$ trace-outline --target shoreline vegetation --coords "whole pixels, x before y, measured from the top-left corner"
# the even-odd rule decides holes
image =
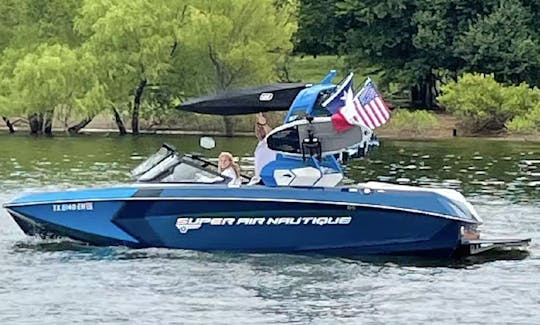
[[[429,113],[436,119],[435,123],[427,126],[405,127],[400,123],[392,123],[392,118],[388,124],[375,130],[375,134],[382,139],[422,140],[427,139],[435,140],[440,139],[463,138],[479,138],[493,140],[524,141],[540,142],[540,133],[527,134],[507,132],[491,133],[486,132],[470,134],[461,129],[457,120],[451,113]],[[200,123],[193,123],[193,120],[201,119],[201,114],[190,114],[194,117],[183,123],[155,125],[148,126],[142,120],[140,134],[147,135],[198,135],[227,136],[224,127],[222,118],[215,116],[203,116],[202,119],[209,123],[205,126]],[[80,135],[103,135],[118,136],[118,130],[114,121],[107,116],[97,116],[85,128],[81,130]],[[251,115],[233,117],[237,123],[235,129],[234,136],[243,137],[255,136],[252,130],[255,117]],[[276,126],[281,124],[284,114],[283,112],[268,113],[269,124]],[[16,134],[22,136],[29,136],[29,126],[25,123],[19,122],[15,124]],[[8,135],[9,129],[4,121],[0,120],[0,134]],[[53,128],[53,135],[58,136],[67,135],[63,128]]]
[[[457,137],[477,138],[499,140],[540,142],[540,132],[536,131],[528,132],[518,132],[506,129],[494,131],[471,132],[469,126],[463,125],[458,117],[459,109],[450,111],[432,110],[423,110],[418,108],[408,109],[407,96],[396,92],[383,95],[393,109],[391,118],[387,124],[375,130],[375,134],[382,139],[404,139],[408,140],[437,139],[449,139]],[[156,115],[139,117],[139,134],[201,135],[224,136],[231,136],[227,131],[226,122],[222,116],[213,116],[181,111],[174,108],[159,109]],[[294,57],[290,63],[288,72],[290,81],[311,83],[316,83],[330,70],[347,71],[343,58],[336,56],[307,57]],[[103,111],[94,117],[77,132],[73,133],[68,132],[69,125],[74,125],[78,120],[74,117],[63,119],[59,116],[55,116],[52,121],[52,132],[54,136],[72,136],[78,133],[82,135],[102,135],[113,136],[124,135],[119,132],[116,116],[109,112]],[[232,136],[253,136],[255,115],[229,116],[228,121],[232,126]],[[30,135],[30,126],[26,118],[10,118],[17,135]],[[282,124],[286,112],[270,112],[266,114],[270,125],[274,127]],[[120,113],[127,135],[136,134],[129,128],[132,124],[130,113],[125,111]],[[10,130],[5,120],[0,118],[0,134],[8,134]],[[480,84],[491,77],[479,76],[475,76],[474,84]],[[537,98],[533,96],[530,100],[524,101],[535,103]],[[516,96],[524,99],[526,94],[520,93]],[[479,103],[472,101],[470,105],[477,107]],[[471,91],[487,92],[486,88]],[[472,120],[476,117],[472,115],[464,120]],[[359,84],[361,80],[355,80],[355,84]]]
[[[442,138],[462,136],[520,139],[540,139],[540,58],[540,6],[521,0],[502,5],[499,1],[459,4],[454,0],[443,0],[435,6],[430,2],[397,1],[391,5],[367,1],[259,0],[169,1],[134,1],[120,0],[111,2],[81,1],[42,2],[6,0],[0,4],[0,126],[12,132],[25,129],[35,136],[75,135],[81,132],[113,132],[118,135],[164,132],[192,133],[200,130],[208,134],[242,135],[253,131],[253,116],[207,116],[179,111],[174,108],[187,100],[229,90],[280,82],[319,83],[331,69],[337,72],[334,84],[353,71],[355,94],[367,78],[371,79],[394,112],[388,124],[376,131],[381,137],[414,138]],[[281,124],[282,119],[276,114],[272,125]]]

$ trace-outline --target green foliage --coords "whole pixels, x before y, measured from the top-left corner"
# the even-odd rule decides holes
[[[333,69],[338,71],[344,77],[348,72],[345,67],[344,59],[334,56],[320,56],[314,57],[310,56],[300,57],[296,56],[291,58],[289,71],[291,80],[296,81],[316,83],[320,82],[327,72]]]
[[[401,88],[410,91],[411,104],[420,107],[429,107],[439,84],[455,78],[463,72],[493,73],[497,81],[518,84],[524,81],[531,85],[540,85],[540,2],[527,0],[488,0],[484,1],[468,0],[388,0],[376,1],[354,0],[301,0],[299,11],[299,28],[295,38],[295,50],[302,53],[347,55],[351,65],[369,66],[374,70],[367,72],[382,71],[379,81],[384,84],[399,83]]]
[[[289,53],[292,49],[291,36],[296,28],[296,23],[290,17],[295,8],[293,4],[276,7],[273,0],[262,0],[258,1],[244,0],[230,1],[221,0],[217,1],[195,1],[190,8],[190,22],[181,29],[180,39],[182,44],[195,55],[195,59],[191,63],[202,71],[211,73],[207,74],[202,73],[191,76],[197,84],[206,84],[213,91],[236,87],[267,82],[276,79],[275,67],[280,57]]]
[[[74,19],[81,6],[81,1],[77,0],[57,0],[39,1],[25,0],[22,2],[27,4],[24,25],[27,26],[34,24],[36,28],[39,39],[48,43],[64,43],[71,46],[80,45],[81,41],[83,40],[73,27]],[[24,37],[23,33],[19,33],[19,36]]]
[[[298,54],[318,55],[325,54],[336,54],[338,45],[346,40],[343,31],[346,22],[346,18],[336,14],[336,9],[337,1],[333,0],[299,0],[298,19],[300,23],[297,30],[294,35],[295,51]]]
[[[440,123],[434,113],[427,111],[423,110],[411,111],[403,109],[399,109],[392,112],[392,116],[388,123],[388,128],[401,132],[405,132],[417,135],[421,135],[430,130],[432,130],[438,127]]]
[[[101,2],[86,0],[83,4],[75,25],[77,30],[87,39],[82,46],[84,50],[99,58],[99,65],[96,71],[99,76],[100,82],[106,85],[108,99],[117,106],[130,101],[130,96],[141,80],[145,79],[151,82],[159,82],[161,76],[166,73],[169,68],[169,63],[171,48],[174,44],[178,30],[182,17],[176,17],[178,12],[182,12],[179,1],[156,1],[150,2],[139,0],[134,1],[120,0]]]
[[[507,122],[516,116],[527,114],[540,100],[540,91],[536,88],[531,89],[528,85],[524,83],[518,86],[505,86],[497,82],[493,75],[473,74],[466,74],[459,78],[457,82],[451,82],[442,87],[443,94],[438,97],[439,103],[455,114],[466,129],[472,132],[478,132],[487,130],[496,131],[503,130]]]
[[[156,126],[173,125],[183,118],[184,116],[180,111],[175,109],[175,106],[180,105],[180,100],[174,96],[175,90],[165,85],[161,86],[149,87],[146,92],[143,104],[141,107],[141,117],[144,119],[141,121],[143,129],[150,129]]]
[[[118,0],[104,1],[82,0],[21,1],[5,0],[0,6],[0,113],[13,115],[55,111],[56,117],[66,121],[73,117],[86,117],[115,106],[125,118],[130,110],[129,104],[134,102],[134,92],[143,82],[148,91],[142,89],[141,114],[149,124],[160,123],[178,112],[172,108],[186,98],[233,87],[277,80],[276,66],[292,49],[291,36],[296,28],[296,0],[229,1],[225,0],[158,0],[150,2],[143,0]]]
[[[533,19],[538,19],[539,13],[531,12],[530,8],[526,8],[520,1],[507,1],[502,3],[495,10],[479,19],[458,36],[455,43],[455,54],[465,62],[463,70],[494,74],[496,81],[518,84],[523,81],[536,85],[540,85],[539,79],[540,75],[540,39],[537,31],[530,27]]]
[[[508,130],[518,133],[525,133],[540,132],[540,103],[537,103],[530,111],[521,116],[517,116],[507,123]]]
[[[25,115],[31,113],[52,111],[56,108],[61,106],[66,115],[71,109],[86,113],[83,115],[92,115],[96,113],[99,107],[104,106],[101,100],[103,97],[102,88],[92,72],[96,62],[95,58],[80,53],[62,45],[42,45],[35,52],[28,54],[17,62],[13,75],[8,84],[10,93],[9,101],[5,104],[12,108],[10,112],[18,112]]]
[[[372,2],[360,0],[345,0],[336,2],[336,14],[348,19],[348,24],[343,25],[346,41],[340,45],[338,50],[344,51],[351,55],[352,62],[363,64],[367,62],[370,67],[383,67],[386,73],[385,77],[391,80],[396,80],[413,83],[424,78],[429,68],[425,58],[419,57],[413,45],[413,38],[416,28],[412,22],[415,6],[411,1],[403,0],[389,0]]]
[[[456,40],[467,31],[475,28],[475,24],[479,17],[487,14],[496,7],[499,1],[495,0],[473,1],[475,0],[419,0],[411,21],[416,28],[416,30],[413,35],[413,45],[419,56],[423,57],[426,64],[432,68],[446,70],[454,72],[460,71],[467,62],[464,62],[460,56],[455,54]]]
[[[3,0],[0,4],[0,52],[6,47],[7,47],[15,32],[15,27],[17,26],[19,17],[21,17],[21,13],[22,9],[18,0]]]
[[[507,123],[507,128],[511,131],[517,133],[531,133],[535,131],[537,131],[536,123],[532,120],[529,118],[522,116],[518,116],[513,119]]]
[[[0,100],[4,113],[9,116],[42,112],[61,112],[64,117],[72,114],[86,117],[102,104],[95,101],[103,90],[93,77],[92,67],[96,63],[92,57],[88,58],[76,51],[82,40],[73,29],[73,20],[79,9],[80,2],[76,0],[31,1],[27,0],[16,1],[8,0],[0,4],[1,17],[0,22],[0,84]]]
[[[540,103],[540,90],[536,87],[531,88],[528,84],[522,83],[517,86],[503,86],[502,91],[503,96],[505,96],[504,107],[515,115],[519,116],[523,116],[527,114],[532,111],[537,104]]]

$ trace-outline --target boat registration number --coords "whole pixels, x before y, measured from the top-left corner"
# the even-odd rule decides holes
[[[53,212],[57,212],[76,211],[91,211],[94,209],[93,204],[93,202],[81,202],[77,203],[73,203],[57,204],[53,204],[52,207]]]

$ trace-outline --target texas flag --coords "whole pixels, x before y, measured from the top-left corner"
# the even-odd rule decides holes
[[[353,90],[353,75],[352,71],[337,88],[335,92],[327,99],[321,105],[326,108],[330,113],[334,114],[340,109],[345,106],[346,93],[350,91],[351,93]]]
[[[364,86],[356,96],[353,95],[352,87],[348,88],[343,95],[344,99],[344,103],[332,116],[332,121],[335,129],[339,132],[343,132],[349,129],[354,125],[363,126],[367,126],[370,130],[385,124],[390,116],[390,112],[386,104],[375,87],[372,81],[368,79]]]

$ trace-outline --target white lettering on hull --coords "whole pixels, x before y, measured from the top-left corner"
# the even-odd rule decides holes
[[[56,204],[52,204],[52,208],[53,212],[57,212],[78,211],[90,211],[94,210],[93,202],[81,202],[77,203]]]
[[[353,217],[347,216],[342,217],[257,217],[253,218],[243,217],[228,217],[224,218],[218,217],[201,217],[197,218],[187,217],[183,217],[177,218],[176,227],[183,235],[190,230],[195,230],[200,229],[203,225],[218,226],[285,226],[312,225],[322,226],[335,225],[347,225],[351,223]]]

